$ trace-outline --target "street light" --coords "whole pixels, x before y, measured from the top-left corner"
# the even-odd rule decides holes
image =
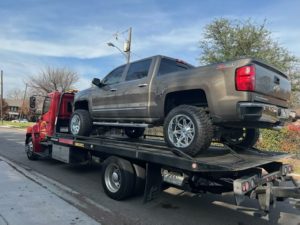
[[[127,54],[126,54],[118,47],[111,42],[108,42],[107,44],[108,46],[116,48],[126,59],[127,61],[128,57]]]
[[[131,27],[125,32],[128,32],[128,38],[125,42],[123,48],[124,46],[124,50],[123,51],[118,47],[111,42],[108,42],[107,45],[111,47],[115,47],[119,51],[126,57],[127,64],[128,63],[130,62],[131,48],[131,39],[132,33],[132,29]]]

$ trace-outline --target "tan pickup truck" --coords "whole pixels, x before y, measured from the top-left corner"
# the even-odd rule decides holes
[[[190,155],[194,156],[208,148],[213,138],[229,144],[250,147],[254,145],[258,138],[259,134],[258,128],[272,128],[281,124],[289,118],[288,102],[291,91],[291,85],[286,75],[273,67],[255,59],[248,58],[222,63],[196,67],[182,61],[163,56],[154,56],[118,67],[111,72],[102,80],[94,78],[93,82],[94,86],[75,94],[74,112],[70,121],[70,129],[73,135],[86,136],[90,134],[93,128],[102,127],[119,127],[124,129],[127,136],[133,138],[138,138],[142,136],[146,127],[157,126],[164,126],[164,139],[168,145],[177,148]]]

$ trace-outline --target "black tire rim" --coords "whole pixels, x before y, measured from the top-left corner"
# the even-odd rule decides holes
[[[237,144],[242,144],[245,140],[247,136],[247,129],[244,128],[238,131],[236,131],[230,134],[225,136],[225,140],[232,144],[239,145]]]

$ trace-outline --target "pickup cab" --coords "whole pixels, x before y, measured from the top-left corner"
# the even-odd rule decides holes
[[[94,86],[76,94],[74,102],[74,112],[70,121],[70,129],[73,135],[88,136],[94,128],[103,127],[118,127],[124,129],[127,136],[133,138],[138,138],[142,136],[146,127],[163,126],[163,132],[166,143],[170,146],[177,148],[190,155],[194,156],[208,148],[213,138],[233,146],[252,147],[259,138],[259,128],[272,128],[280,125],[289,119],[288,101],[291,93],[291,86],[287,76],[277,69],[261,61],[250,58],[239,59],[223,63],[213,64],[205,66],[195,67],[183,61],[164,56],[158,55],[117,67],[101,80],[95,77],[93,81]]]

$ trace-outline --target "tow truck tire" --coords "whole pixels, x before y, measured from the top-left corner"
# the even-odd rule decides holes
[[[200,153],[208,149],[211,143],[213,135],[213,128],[211,120],[209,116],[205,110],[201,108],[195,106],[187,105],[180,105],[170,111],[165,119],[164,124],[164,137],[167,144],[171,147],[179,149],[183,152],[191,156],[195,156]]]
[[[122,200],[129,197],[133,194],[135,183],[135,174],[134,169],[131,163],[127,160],[112,156],[105,160],[103,167],[102,176],[102,183],[105,193],[111,198],[117,200]]]
[[[259,139],[260,134],[259,129],[255,128],[241,128],[239,132],[240,132],[240,136],[234,137],[234,138],[227,135],[221,138],[221,142],[225,142],[231,147],[239,146],[243,148],[250,148],[254,146],[257,142]]]
[[[77,110],[75,110],[71,117],[70,122],[70,129],[71,133],[75,136],[89,136],[92,130],[92,120],[90,114],[87,110],[79,109]]]
[[[139,138],[144,135],[145,128],[144,130],[144,128],[134,127],[126,127],[124,130],[125,134],[130,138],[135,138],[135,139]]]
[[[37,160],[38,158],[38,154],[37,156],[34,152],[34,148],[32,140],[32,137],[29,137],[25,145],[25,151],[27,156],[29,160]]]

